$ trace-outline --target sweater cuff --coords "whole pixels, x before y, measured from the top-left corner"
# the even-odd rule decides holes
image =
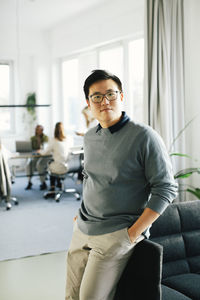
[[[160,197],[156,196],[152,196],[148,202],[146,207],[150,208],[151,209],[161,215],[165,210],[170,203],[170,201],[168,200],[161,199]]]

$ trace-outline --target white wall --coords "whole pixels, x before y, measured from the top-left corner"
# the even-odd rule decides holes
[[[188,161],[188,166],[200,167],[200,38],[200,0],[185,0],[184,5],[185,3],[185,92],[186,122],[190,121],[192,118],[198,114],[198,116],[188,128],[186,131],[186,147],[187,153],[191,155],[193,158],[199,161]],[[200,188],[200,175],[192,175],[189,182],[195,185]]]
[[[143,17],[144,1],[142,0],[109,0],[106,4],[100,5],[94,9],[88,11],[69,20],[65,23],[58,25],[52,32],[51,47],[52,45],[52,57],[60,57],[68,55],[75,52],[79,52],[92,46],[96,46],[104,44],[113,40],[119,40],[120,38],[143,32],[144,24],[143,26],[144,21]]]
[[[12,60],[13,62],[15,79],[14,84],[14,97],[12,100],[12,104],[25,104],[27,93],[36,92],[37,98],[37,104],[47,104],[51,102],[50,89],[50,53],[47,34],[42,32],[26,30],[23,26],[22,21],[19,20],[19,23],[17,27],[17,20],[15,7],[13,7],[12,2],[7,2],[5,6],[1,5],[0,16],[0,60]],[[15,139],[24,139],[29,138],[30,134],[33,134],[33,130],[30,128],[30,124],[24,121],[24,117],[27,121],[27,112],[26,108],[10,108],[16,112],[15,127],[15,131],[9,135],[2,136],[2,139],[11,150],[14,150]],[[49,119],[46,113],[44,115],[44,108],[38,109],[38,122],[41,122],[47,129],[49,132]],[[47,107],[46,110],[51,111]]]

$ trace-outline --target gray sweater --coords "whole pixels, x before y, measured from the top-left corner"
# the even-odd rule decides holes
[[[115,124],[115,131],[108,128],[95,127],[88,131],[84,138],[84,164],[83,199],[78,216],[78,226],[83,233],[90,235],[95,235],[109,233],[132,225],[141,214],[146,207],[148,207],[161,214],[176,196],[177,190],[177,185],[174,181],[170,159],[163,142],[160,136],[150,127],[139,124],[130,121],[124,113],[123,118],[127,122],[119,121],[123,125]],[[144,233],[148,238],[149,232],[148,230]]]

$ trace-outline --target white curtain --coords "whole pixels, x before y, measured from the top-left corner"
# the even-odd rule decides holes
[[[175,151],[184,153],[184,140],[183,136],[178,139],[173,147],[171,147],[172,141],[177,135],[179,131],[183,128],[185,123],[184,118],[184,56],[183,23],[183,0],[146,0],[146,72],[146,91],[148,111],[148,122],[163,138],[169,152]]]

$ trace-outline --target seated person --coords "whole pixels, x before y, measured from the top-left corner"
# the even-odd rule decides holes
[[[70,150],[70,149],[73,145],[73,141],[69,138],[71,137],[66,137],[64,133],[64,128],[62,123],[60,122],[59,122],[55,124],[54,137],[50,142],[46,150],[40,151],[41,156],[42,155],[47,155],[52,154],[53,156],[53,162],[50,163],[49,168],[50,171],[57,174],[62,174],[67,172],[67,160]],[[61,188],[61,183],[59,179],[51,175],[50,178],[50,191],[56,190],[55,189],[55,185],[57,179],[57,187]]]
[[[49,159],[47,158],[36,157],[29,160],[27,165],[26,168],[26,173],[29,179],[28,180],[28,184],[26,188],[24,189],[29,190],[32,188],[32,184],[31,179],[33,174],[36,169],[40,175],[40,182],[41,182],[40,186],[40,190],[43,190],[47,188],[47,186],[45,180],[45,173]],[[44,130],[42,125],[37,125],[35,129],[35,135],[31,137],[32,146],[32,150],[33,150],[35,154],[39,154],[39,151],[44,148],[44,144],[48,142],[48,137],[43,133],[43,129]]]

